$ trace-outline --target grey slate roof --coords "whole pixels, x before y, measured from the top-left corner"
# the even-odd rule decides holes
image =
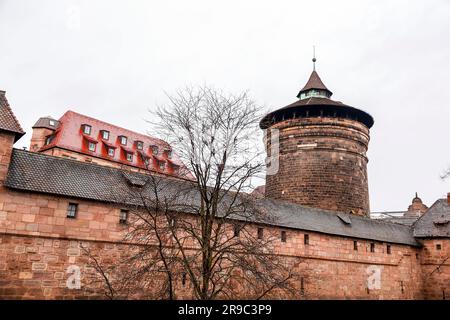
[[[142,193],[149,192],[146,180],[150,179],[150,175],[129,172],[118,169],[62,158],[22,150],[14,149],[7,178],[5,185],[10,188],[29,191],[108,202],[117,202],[129,204],[138,204],[133,197],[126,197],[137,187],[143,188]],[[410,227],[392,223],[374,220],[368,218],[351,215],[339,214],[332,212],[269,199],[259,199],[256,204],[273,215],[274,219],[262,222],[282,227],[310,231],[314,231],[334,235],[418,246]],[[170,188],[165,188],[166,194],[182,194],[184,186],[186,191],[184,199],[188,202],[195,202],[198,196],[193,190],[191,182],[183,181],[165,177],[160,179]]]
[[[417,246],[418,244],[413,235],[412,229],[408,226],[347,214],[333,212],[274,200],[265,199],[260,201],[260,204],[272,211],[278,218],[277,225],[297,229],[320,232],[322,233],[363,239],[367,239],[385,242],[397,243],[413,245]],[[350,225],[342,220],[350,220]]]
[[[5,91],[0,91],[0,130],[3,130],[11,132],[15,134],[15,141],[19,140],[25,133],[19,123],[11,109],[5,95]]]
[[[377,220],[384,221],[401,224],[411,226],[415,223],[420,216],[419,214],[415,215],[407,211],[385,211],[383,212],[372,212],[371,215],[372,218]]]
[[[55,130],[57,129],[59,125],[59,121],[49,116],[47,117],[43,117],[39,118],[37,122],[34,124],[32,128],[46,128],[51,130]],[[53,126],[52,124],[53,122]]]
[[[404,216],[406,217],[402,217],[386,218],[385,221],[386,221],[399,224],[411,226],[416,222],[419,217],[409,216]]]
[[[439,199],[429,208],[427,212],[418,219],[414,225],[414,236],[419,238],[438,237],[450,237],[450,206],[447,202],[447,199]]]

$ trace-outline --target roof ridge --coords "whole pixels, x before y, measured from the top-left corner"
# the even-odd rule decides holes
[[[26,153],[38,157],[44,157],[52,159],[63,162],[71,162],[88,167],[92,167],[93,166],[102,168],[114,171],[131,173],[146,176],[153,175],[144,173],[126,170],[119,168],[102,165],[96,163],[92,163],[84,162],[78,160],[56,156],[38,152],[34,152],[27,150],[13,148],[13,153]],[[181,180],[189,182],[193,182],[192,180],[178,176],[170,175],[166,173],[162,173],[153,171],[152,170],[148,170],[149,173],[151,173],[164,176],[164,177],[176,180]]]
[[[91,116],[86,115],[69,109],[57,120],[60,121],[67,114],[71,113],[81,117],[86,118],[114,127],[123,131],[128,131],[126,132],[132,133],[139,136],[144,136],[148,138],[160,141],[164,144],[170,145],[168,142],[160,138],[147,134],[140,133],[120,126],[115,124],[110,123],[102,120],[100,120]]]
[[[349,217],[358,219],[372,222],[380,224],[384,224],[405,227],[409,229],[412,229],[412,227],[407,225],[403,225],[388,221],[386,221],[378,219],[373,219],[369,217],[355,215],[353,214],[341,212],[330,210],[313,207],[298,204],[290,202],[283,200],[279,200],[267,198],[263,199],[269,200],[276,203],[293,206],[293,207],[297,207],[309,209],[313,211],[326,214],[332,216],[337,216],[337,214],[343,214],[349,216]]]

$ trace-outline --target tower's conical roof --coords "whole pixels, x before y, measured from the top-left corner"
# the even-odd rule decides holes
[[[260,127],[265,130],[278,122],[291,119],[306,117],[324,117],[324,116],[337,118],[352,119],[366,125],[369,129],[373,126],[374,121],[371,115],[361,110],[330,99],[332,93],[324,84],[314,68],[305,86],[300,91],[297,96],[298,100],[287,106],[271,112],[264,117],[260,122]]]
[[[307,91],[312,90],[324,90],[328,92],[331,97],[332,93],[326,86],[325,86],[317,72],[313,70],[309,78],[309,79],[305,85],[300,91],[298,95],[300,98],[300,94]]]

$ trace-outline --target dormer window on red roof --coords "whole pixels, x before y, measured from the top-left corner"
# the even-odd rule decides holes
[[[152,152],[153,155],[157,155],[158,153],[158,146],[152,145],[154,146],[150,146],[150,148]]]
[[[127,145],[127,137],[125,136],[119,136],[119,141],[121,145]]]
[[[101,136],[103,140],[109,140],[110,133],[108,132],[110,131],[102,130],[101,132]]]
[[[155,138],[128,130],[70,111],[68,111],[59,120],[52,120],[50,117],[46,118],[45,127],[53,131],[44,137],[44,145],[39,151],[43,152],[52,148],[56,149],[60,148],[66,151],[79,153],[85,156],[77,157],[78,160],[92,159],[94,157],[107,160],[99,163],[106,165],[132,167],[138,168],[138,170],[153,170],[162,174],[174,175],[176,164],[185,167],[175,153],[172,154],[170,145],[163,141]],[[51,125],[48,120],[53,121]]]
[[[127,161],[132,162],[133,162],[133,154],[131,153],[126,152],[126,157]]]
[[[92,130],[92,127],[90,125],[84,124],[82,126],[82,132],[87,135],[90,135]]]
[[[88,147],[89,151],[94,152],[95,152],[96,148],[96,143],[94,143],[90,141],[88,143]]]

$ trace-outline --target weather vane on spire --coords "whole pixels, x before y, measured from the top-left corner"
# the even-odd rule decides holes
[[[317,60],[315,56],[315,46],[313,46],[313,60],[312,58],[313,65],[313,69],[315,72],[315,64]]]

